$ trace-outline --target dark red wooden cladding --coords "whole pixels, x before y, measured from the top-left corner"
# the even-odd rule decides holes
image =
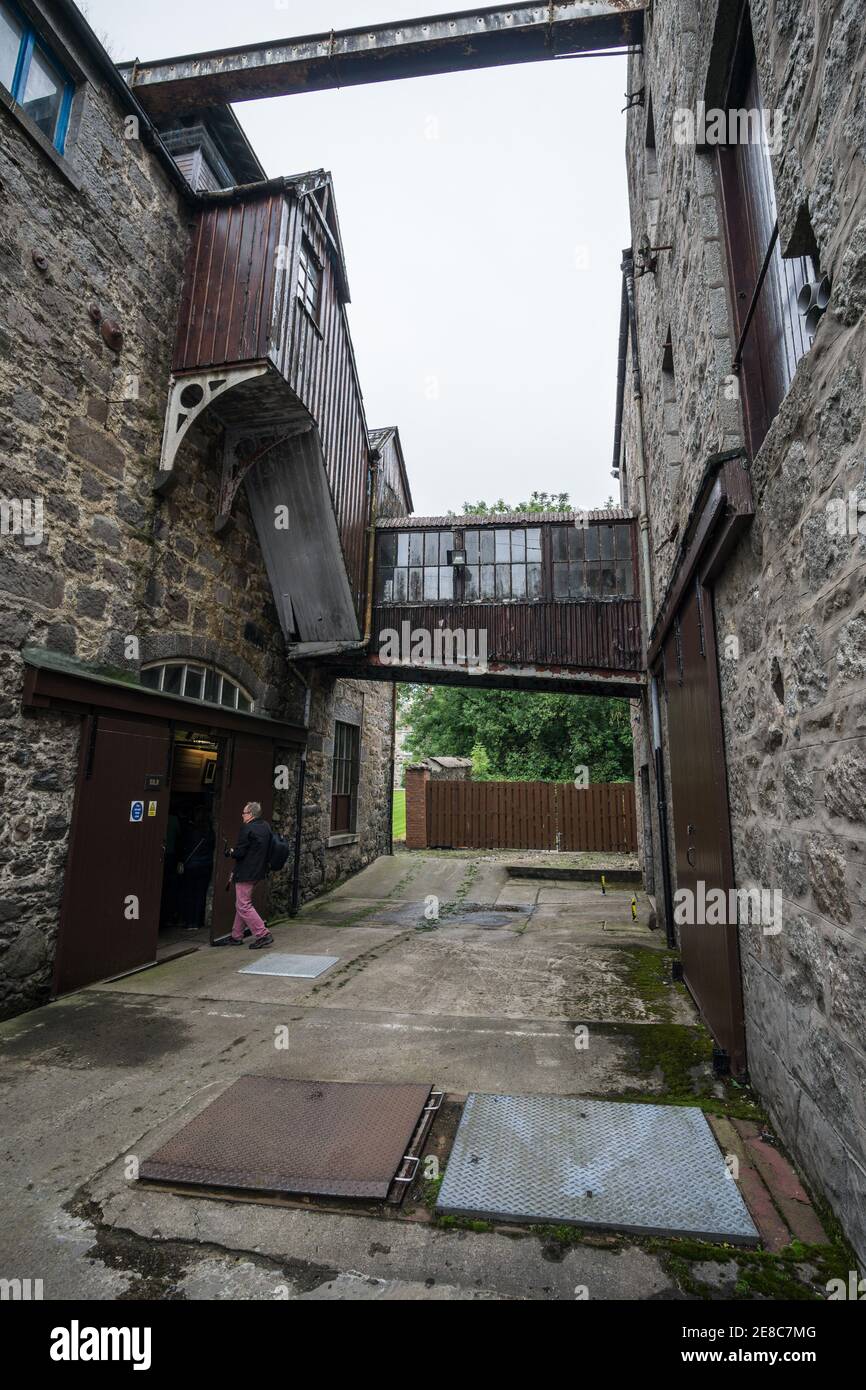
[[[428,843],[431,848],[526,849],[636,853],[637,835],[634,786],[630,783],[596,784],[580,789],[569,783],[529,782],[468,782],[453,780],[431,780],[426,786]]]
[[[536,664],[603,671],[640,671],[641,663],[640,607],[638,599],[610,600],[553,601],[526,603],[490,603],[377,606],[374,612],[372,651],[377,652],[381,633],[391,630],[401,633],[404,621],[410,623],[410,630],[434,634],[440,626],[467,634],[467,650],[473,634],[486,633],[487,662],[512,666]]]
[[[172,369],[177,374],[269,361],[291,388],[286,401],[299,402],[309,412],[318,430],[345,562],[358,613],[362,611],[366,582],[366,535],[368,504],[369,446],[362,399],[346,315],[338,255],[313,194],[288,189],[230,204],[222,202],[202,209],[188,257]],[[315,318],[302,303],[298,291],[300,256],[304,239],[322,268],[319,302]]]

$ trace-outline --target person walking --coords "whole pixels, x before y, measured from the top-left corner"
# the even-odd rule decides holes
[[[225,849],[225,855],[234,859],[237,865],[232,874],[235,890],[236,911],[229,944],[236,946],[242,945],[245,926],[251,930],[254,938],[249,949],[260,949],[272,945],[274,940],[252,902],[252,895],[256,884],[266,877],[271,838],[270,826],[261,818],[261,804],[252,800],[244,806],[242,814],[243,827],[235,849]]]

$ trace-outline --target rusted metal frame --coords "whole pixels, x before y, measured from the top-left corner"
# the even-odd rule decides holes
[[[433,74],[536,61],[637,45],[643,38],[643,7],[624,0],[594,0],[576,6],[572,0],[546,0],[442,15],[202,53],[153,62],[121,65],[132,90],[152,111],[184,109]]]

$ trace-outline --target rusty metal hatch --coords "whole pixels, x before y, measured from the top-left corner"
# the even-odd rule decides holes
[[[263,1192],[386,1199],[407,1155],[430,1098],[431,1084],[346,1083],[295,1080],[258,1076],[242,1076],[139,1167],[142,1180],[195,1186],[249,1189]]]

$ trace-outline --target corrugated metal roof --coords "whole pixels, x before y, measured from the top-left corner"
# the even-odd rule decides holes
[[[377,521],[377,529],[452,529],[458,525],[467,528],[490,526],[509,526],[536,525],[556,523],[565,524],[575,524],[579,519],[601,523],[610,523],[636,520],[633,515],[621,508],[580,511],[519,512],[499,514],[469,515],[387,517]]]

